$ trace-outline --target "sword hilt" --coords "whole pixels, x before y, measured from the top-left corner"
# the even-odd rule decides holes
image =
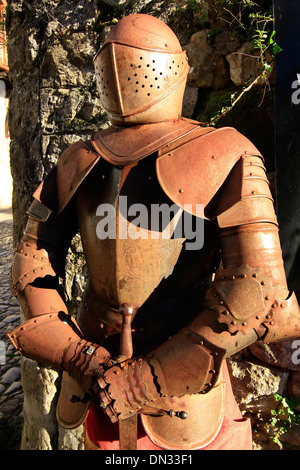
[[[175,412],[174,410],[170,410],[168,411],[164,410],[166,414],[170,416],[171,417],[177,417],[183,420],[186,419],[187,419],[188,416],[186,412],[184,411],[179,411]]]
[[[121,362],[132,357],[133,351],[132,339],[131,324],[133,316],[136,312],[137,308],[127,303],[125,303],[120,306],[119,310],[122,316],[122,320],[120,340],[120,355],[117,362]]]
[[[121,363],[127,359],[131,358],[133,353],[131,324],[133,316],[136,313],[137,309],[130,304],[125,303],[120,306],[119,311],[122,315],[122,321],[120,339],[120,356],[115,359]],[[120,450],[137,450],[137,415],[133,414],[132,416],[124,420],[119,420],[119,434]]]

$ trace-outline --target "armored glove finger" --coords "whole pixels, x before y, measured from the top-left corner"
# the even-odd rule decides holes
[[[95,377],[102,373],[113,363],[110,355],[106,349],[93,343],[87,341],[81,338],[80,340],[71,344],[64,354],[62,360],[62,368],[79,383],[92,399],[96,398],[94,389]]]
[[[113,422],[119,420],[125,419],[135,412],[142,412],[143,408],[150,404],[161,396],[155,384],[155,379],[152,373],[151,368],[146,359],[141,358],[137,359],[132,359],[125,361],[110,368],[103,373],[99,374],[97,381],[100,388],[99,394],[100,400],[100,404]]]

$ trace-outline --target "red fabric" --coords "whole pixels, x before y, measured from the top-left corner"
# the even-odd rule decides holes
[[[234,397],[231,386],[227,365],[223,370],[227,393],[226,392],[225,414],[223,422],[219,432],[214,441],[207,446],[200,450],[252,450],[252,437],[251,424],[250,420],[242,418],[241,414]],[[118,423],[113,424],[106,416],[100,408],[92,405],[86,420],[86,430],[91,441],[98,447],[103,450],[119,450],[118,429]],[[138,433],[137,450],[163,450],[153,444],[146,434],[139,420]]]

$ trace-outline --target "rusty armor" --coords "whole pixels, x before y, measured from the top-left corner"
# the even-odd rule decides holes
[[[177,39],[163,23],[146,15],[132,15],[121,19],[94,60],[102,103],[113,123],[111,127],[96,133],[86,142],[80,141],[70,146],[35,193],[23,239],[16,249],[11,276],[12,291],[17,295],[27,320],[9,335],[13,343],[25,356],[58,366],[69,373],[92,400],[98,401],[112,421],[124,422],[137,414],[142,414],[144,427],[154,443],[166,449],[181,448],[179,435],[186,449],[202,448],[216,436],[223,420],[224,393],[222,374],[223,360],[257,340],[269,342],[299,335],[299,307],[294,294],[288,291],[284,270],[273,203],[262,156],[252,143],[232,128],[214,129],[180,117],[183,93],[188,66]],[[67,319],[67,308],[63,301],[59,279],[64,276],[64,261],[71,239],[79,228],[90,278],[76,323]],[[82,420],[74,407],[73,420],[64,414],[68,400],[59,403],[59,419],[67,426],[78,425]],[[196,425],[205,409],[208,428]],[[85,406],[81,416],[86,416]]]
[[[159,122],[180,117],[182,105],[182,99],[185,88],[187,75],[189,68],[186,55],[177,38],[170,28],[157,18],[142,14],[126,16],[120,20],[109,35],[94,60],[96,78],[101,102],[111,121],[116,124],[141,123]]]
[[[104,365],[97,364],[97,378],[102,403],[112,420],[126,420],[132,411],[145,414],[144,424],[154,442],[162,443],[167,448],[175,448],[171,430],[181,428],[190,436],[191,429],[186,422],[167,421],[164,428],[156,424],[158,419],[166,420],[161,411],[164,401],[167,409],[169,397],[178,397],[193,417],[195,408],[202,409],[196,398],[203,400],[203,393],[217,393],[223,359],[259,339],[269,341],[299,335],[299,309],[296,299],[287,289],[278,236],[278,228],[261,155],[249,141],[231,128],[217,130],[201,126],[193,121],[181,120],[163,125],[160,133],[155,123],[136,128],[112,128],[95,134],[89,142],[73,144],[62,156],[54,170],[36,191],[24,240],[31,248],[33,262],[28,261],[28,252],[17,249],[12,274],[12,287],[17,293],[29,320],[10,335],[14,343],[24,355],[46,361],[68,349],[71,337],[58,327],[54,330],[60,339],[42,348],[43,321],[33,329],[39,340],[24,340],[37,315],[62,310],[61,305],[54,306],[57,291],[47,285],[59,266],[58,239],[61,252],[66,251],[67,237],[71,237],[78,222],[90,277],[78,321],[85,340],[95,345],[101,345]],[[116,211],[115,228],[123,224],[126,230],[135,220],[120,209],[121,197],[127,197],[127,208],[139,203],[150,209],[153,204],[166,204],[176,210],[170,222],[172,229],[168,238],[161,237],[164,226],[155,227],[156,235],[151,237],[152,229],[148,222],[139,224],[140,238],[125,237],[118,230],[115,237],[103,237],[99,231],[105,215],[97,209],[109,204]],[[204,245],[200,250],[186,250],[186,238],[176,236],[175,223],[176,215],[185,213],[187,208],[192,218],[203,219]],[[130,335],[124,336],[121,306],[127,303],[132,307]],[[78,368],[68,367],[74,378],[79,376],[85,361],[89,343],[78,358]],[[119,359],[122,334],[131,361]],[[201,447],[208,439],[200,434],[190,448]],[[157,139],[150,144],[144,137],[152,128]],[[192,214],[200,200],[202,213]],[[135,400],[124,401],[125,390],[129,398],[133,392]],[[166,435],[154,438],[157,427]],[[130,143],[130,153],[121,145],[124,141]],[[95,378],[95,367],[91,361],[91,376]],[[42,250],[50,253],[40,262]],[[47,266],[45,278],[38,269]],[[209,428],[208,435],[215,435],[216,429]],[[117,362],[104,366],[111,357]],[[127,381],[130,375],[136,376],[136,381]],[[215,425],[219,429],[222,412]],[[69,370],[63,360],[59,366]],[[84,380],[77,379],[87,390]],[[216,397],[216,403],[222,404],[222,400]],[[184,161],[189,155],[189,165]],[[147,389],[140,388],[145,383]]]

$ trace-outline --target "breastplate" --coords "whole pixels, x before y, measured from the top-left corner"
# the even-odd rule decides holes
[[[121,304],[128,303],[134,306],[138,313],[134,323],[142,326],[149,315],[149,323],[153,322],[153,309],[158,316],[163,304],[168,305],[169,316],[177,303],[171,301],[183,293],[189,291],[199,284],[209,272],[213,253],[216,246],[216,229],[211,223],[205,222],[204,247],[199,250],[185,250],[186,241],[182,227],[182,210],[174,204],[163,192],[157,180],[155,170],[155,154],[129,166],[117,167],[101,159],[82,184],[78,192],[78,209],[79,227],[90,279],[90,288],[94,296],[111,310],[111,330],[118,330],[119,319],[118,309]],[[158,209],[164,207],[163,215]],[[167,207],[174,209],[168,212]],[[110,323],[104,318],[104,323]]]

